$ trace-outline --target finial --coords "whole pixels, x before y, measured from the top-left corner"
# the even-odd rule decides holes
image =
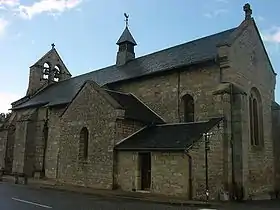
[[[129,15],[126,13],[124,13],[126,25],[126,27],[128,27],[128,23]]]
[[[245,13],[245,19],[250,19],[252,14],[252,10],[250,5],[251,4],[247,3],[243,6],[243,9]]]
[[[51,45],[52,49],[54,49],[55,45],[53,42]]]

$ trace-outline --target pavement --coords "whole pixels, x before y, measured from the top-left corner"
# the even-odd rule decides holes
[[[208,210],[218,210],[244,209],[249,210],[254,209],[258,210],[267,209],[280,209],[280,200],[266,200],[237,203],[233,203],[229,202],[225,203],[209,203],[207,207],[205,203],[193,202],[180,200],[178,199],[173,201],[171,197],[167,198],[148,195],[141,193],[141,196],[137,194],[131,193],[134,196],[126,196],[126,194],[118,191],[106,190],[95,190],[82,187],[78,188],[73,185],[71,190],[69,186],[62,185],[60,186],[55,182],[50,182],[49,180],[41,181],[31,180],[28,185],[13,184],[11,178],[5,178],[4,182],[0,182],[0,210],[24,210],[53,209],[82,210],[121,209],[151,209],[155,210],[160,209],[165,209]]]
[[[78,186],[71,185],[63,183],[48,179],[32,179],[34,178],[28,180],[28,184],[23,186],[35,188],[40,189],[47,189],[51,190],[71,192],[86,195],[91,195],[99,197],[108,198],[116,198],[129,200],[140,201],[162,204],[177,206],[182,206],[203,207],[208,208],[220,205],[220,203],[214,202],[195,201],[191,201],[184,197],[166,196],[140,192],[127,192],[119,190],[106,190],[89,188]],[[4,182],[13,183],[15,178],[11,176],[4,176],[3,179]]]
[[[23,185],[17,185],[9,183],[2,182],[0,185],[0,210],[38,210],[42,209],[61,210],[127,210],[125,209],[141,210],[145,209],[146,210],[162,210],[166,209],[171,210],[179,209],[190,210],[196,210],[202,208],[194,207],[190,207],[184,206],[184,207],[160,204],[156,203],[145,202],[133,200],[129,200],[120,198],[106,197],[107,198],[71,192],[53,190],[28,187]]]

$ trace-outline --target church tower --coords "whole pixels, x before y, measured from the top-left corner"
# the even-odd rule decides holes
[[[50,51],[49,51],[33,65],[30,67],[29,82],[27,93],[28,96],[30,96],[37,92],[39,90],[55,82],[58,82],[71,78],[71,75],[67,68],[63,62],[56,49],[54,44],[52,44],[52,47]]]
[[[126,22],[126,26],[121,36],[117,42],[116,44],[120,47],[119,48],[117,55],[116,64],[118,66],[120,66],[125,64],[136,57],[135,56],[134,48],[137,44],[130,32],[128,28],[128,18],[129,16],[125,13]]]

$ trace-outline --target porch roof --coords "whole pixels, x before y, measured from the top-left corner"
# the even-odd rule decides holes
[[[131,136],[118,143],[115,147],[116,150],[145,151],[183,151],[189,148],[193,143],[197,141],[206,133],[216,125],[223,119],[221,118],[212,118],[207,121],[200,122],[184,123],[165,124],[150,126],[145,127]]]

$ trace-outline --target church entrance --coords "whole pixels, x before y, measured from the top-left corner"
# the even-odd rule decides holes
[[[140,168],[141,184],[141,190],[150,190],[151,182],[151,153],[149,152],[145,153],[139,153],[139,164]]]

